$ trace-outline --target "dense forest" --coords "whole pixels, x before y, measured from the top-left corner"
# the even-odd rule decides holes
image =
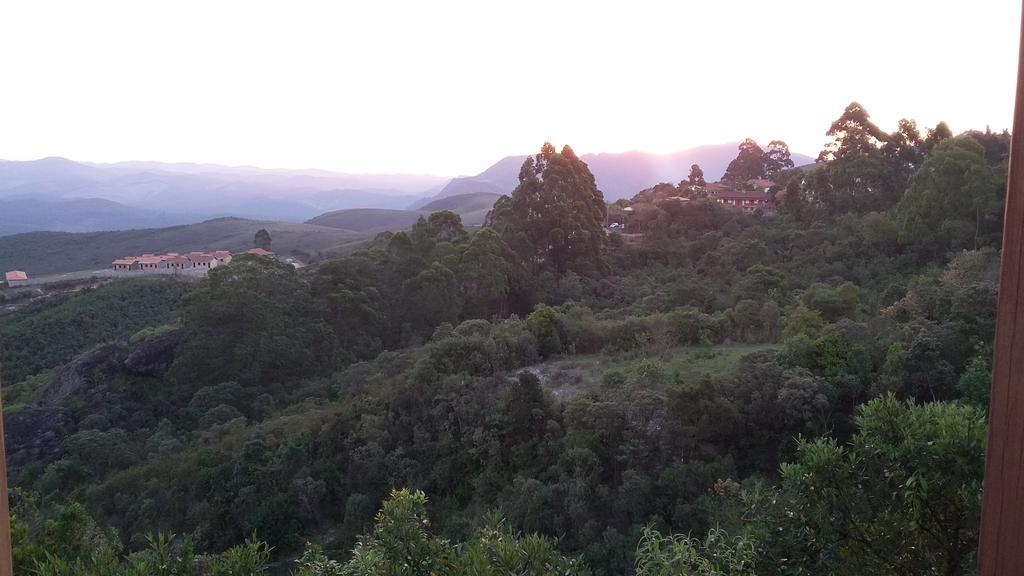
[[[240,256],[199,283],[119,281],[49,300],[0,318],[8,435],[22,432],[33,441],[10,440],[16,574],[289,574],[308,575],[549,574],[639,575],[972,574],[979,522],[989,382],[1009,135],[974,131],[954,136],[944,123],[923,133],[908,119],[887,133],[855,102],[826,130],[830,141],[814,165],[793,168],[785,142],[744,142],[724,178],[738,188],[767,178],[776,210],[745,212],[711,201],[698,165],[684,182],[662,184],[608,206],[588,169],[571,148],[546,145],[523,165],[515,192],[498,200],[482,228],[467,229],[453,212],[435,212],[406,231],[382,233],[362,251],[302,270],[258,255]],[[627,232],[607,231],[608,217],[629,207]]]

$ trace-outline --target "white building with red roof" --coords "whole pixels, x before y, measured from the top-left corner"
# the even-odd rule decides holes
[[[12,270],[5,273],[5,281],[8,287],[14,287],[24,285],[28,283],[28,276],[26,272],[19,270]]]
[[[232,258],[231,252],[224,250],[209,252],[200,252],[196,251],[183,254],[176,252],[169,252],[165,254],[157,254],[147,253],[140,256],[128,256],[114,260],[111,265],[113,270],[117,272],[134,273],[180,273],[178,272],[204,274],[209,270],[217,266],[229,263]]]

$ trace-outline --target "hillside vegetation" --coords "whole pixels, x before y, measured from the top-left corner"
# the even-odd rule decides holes
[[[283,255],[297,254],[302,256],[348,249],[361,242],[368,240],[369,236],[355,232],[307,224],[257,221],[235,218],[222,218],[195,224],[161,228],[85,233],[37,232],[0,237],[0,270],[23,269],[33,276],[56,274],[65,272],[108,268],[113,260],[120,257],[145,253],[204,251],[217,249],[240,251],[251,248],[255,232],[262,228],[268,230],[273,238],[272,250]]]
[[[496,202],[485,227],[472,231],[450,210],[417,219],[408,230],[381,233],[360,250],[299,270],[270,258],[242,255],[179,294],[154,292],[151,317],[124,318],[121,307],[146,303],[132,284],[121,299],[99,290],[15,313],[8,334],[40,327],[31,351],[55,341],[41,362],[18,358],[18,410],[5,419],[14,493],[17,573],[66,574],[134,574],[173,563],[179,574],[257,574],[274,559],[286,560],[296,576],[542,574],[737,576],[971,574],[977,545],[1008,135],[974,132],[954,136],[940,124],[923,136],[909,120],[887,134],[854,102],[827,131],[832,141],[813,170],[795,171],[784,142],[743,142],[724,172],[740,183],[751,177],[774,177],[778,214],[739,211],[707,199],[698,166],[689,180],[639,191],[629,203],[639,221],[629,241],[603,228],[608,207],[590,169],[571,148],[546,145],[522,164],[516,189]],[[111,318],[107,326],[73,335],[59,329],[72,311]]]
[[[464,225],[475,226],[482,224],[487,213],[500,196],[492,193],[472,193],[445,197],[434,200],[415,210],[353,209],[336,211],[323,214],[307,221],[310,224],[366,233],[407,230],[420,218],[428,216],[434,212],[446,210],[459,214]]]
[[[308,224],[364,233],[375,233],[390,230],[402,230],[410,228],[424,213],[419,211],[388,209],[377,209],[363,208],[334,211],[323,214],[311,219],[306,222]]]

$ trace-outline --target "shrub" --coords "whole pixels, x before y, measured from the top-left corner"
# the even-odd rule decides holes
[[[538,352],[543,357],[547,357],[561,353],[563,349],[562,344],[562,327],[559,321],[558,315],[555,310],[545,305],[538,305],[528,318],[527,322],[530,330],[536,338],[538,343]]]

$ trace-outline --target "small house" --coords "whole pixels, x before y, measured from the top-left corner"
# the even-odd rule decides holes
[[[5,280],[8,287],[13,287],[25,285],[28,283],[28,276],[26,272],[19,270],[12,270],[5,273]]]
[[[192,268],[192,263],[190,259],[184,256],[175,253],[174,255],[168,254],[168,257],[162,262],[165,268],[173,270],[182,270],[188,268]]]
[[[117,259],[112,262],[112,269],[115,271],[129,271],[137,268],[137,259],[132,257],[125,257],[127,258]]]
[[[710,199],[719,203],[749,212],[753,212],[760,209],[766,209],[770,207],[772,203],[772,197],[765,193],[760,191],[726,189],[722,190],[718,190],[710,194]]]
[[[218,265],[218,260],[212,254],[202,253],[190,253],[188,257],[192,264],[193,269],[194,268],[210,269]]]
[[[225,250],[219,250],[211,253],[211,255],[218,261],[218,265],[222,265],[230,263],[232,256],[230,252]]]

